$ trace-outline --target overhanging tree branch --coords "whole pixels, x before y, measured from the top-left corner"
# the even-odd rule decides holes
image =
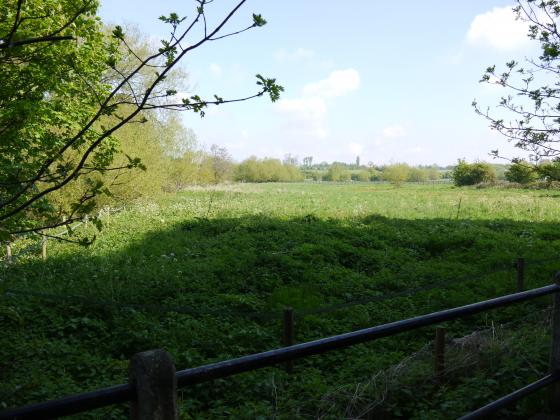
[[[62,188],[79,177],[95,171],[99,172],[126,169],[135,165],[128,165],[113,167],[89,163],[99,155],[99,147],[119,129],[127,124],[140,121],[136,118],[142,111],[160,109],[191,111],[204,116],[204,107],[246,101],[267,93],[272,101],[277,100],[282,89],[274,80],[257,75],[258,93],[241,98],[224,100],[216,95],[214,100],[203,100],[197,94],[184,99],[179,103],[165,101],[176,94],[172,89],[163,94],[158,88],[185,55],[209,42],[231,36],[266,23],[259,15],[253,15],[253,24],[243,30],[220,36],[221,31],[247,0],[240,0],[212,30],[208,29],[204,8],[210,1],[198,0],[197,14],[184,29],[179,29],[183,20],[175,14],[160,18],[172,26],[171,36],[158,51],[143,59],[130,47],[120,26],[115,28],[112,35],[139,63],[126,73],[118,68],[118,57],[109,49],[107,65],[120,77],[108,92],[103,93],[74,67],[75,72],[92,99],[92,105],[97,104],[96,109],[87,120],[80,124],[79,129],[53,150],[47,152],[32,176],[27,169],[9,182],[0,180],[0,184],[5,190],[0,190],[0,230],[13,219],[39,204],[52,193]],[[15,35],[25,17],[16,16],[8,42],[0,43],[0,49],[12,48],[15,53],[19,47],[71,39],[72,35],[61,35],[63,31],[91,8],[89,0],[63,24],[48,35],[15,40]],[[187,47],[182,46],[192,29],[202,20],[204,27],[204,36]],[[155,73],[147,86],[134,82],[146,68],[162,69],[160,73]],[[54,166],[71,150],[79,150],[78,160],[70,166]],[[83,197],[87,201],[96,196],[97,190]],[[25,231],[37,231],[43,228],[40,224]],[[111,116],[116,116],[107,128],[103,126]],[[122,114],[120,106],[132,105],[132,110],[124,109]],[[20,0],[17,7],[21,11],[24,0]],[[98,134],[96,128],[101,121],[102,129]],[[9,230],[13,233],[23,231],[17,228]],[[26,121],[18,121],[18,127]],[[10,64],[5,60],[1,65]],[[126,100],[127,95],[134,100]]]

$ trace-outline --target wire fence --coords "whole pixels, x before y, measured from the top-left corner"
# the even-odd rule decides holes
[[[71,295],[66,295],[37,291],[7,288],[1,291],[5,296],[14,298],[21,297],[27,297],[36,298],[58,303],[72,303],[90,307],[99,307],[150,312],[155,313],[176,313],[194,316],[218,316],[241,317],[258,320],[276,320],[284,318],[285,310],[281,309],[264,311],[246,310],[235,310],[228,308],[203,309],[189,306],[173,306],[154,304],[132,303],[125,303],[99,299],[91,296]],[[486,278],[495,274],[511,271],[516,267],[515,262],[507,261],[490,270],[486,269],[476,274],[467,274],[457,278],[448,278],[429,284],[382,295],[369,297],[315,308],[305,308],[293,310],[294,315],[300,318],[312,315],[320,315],[364,305],[389,301],[439,289],[446,289]],[[546,263],[559,261],[560,257],[551,257],[534,260],[524,260],[524,267],[527,265],[531,267],[542,265]]]
[[[356,180],[332,181],[324,179],[318,180],[311,178],[307,178],[303,181],[309,184],[322,184],[345,185],[351,184],[368,185],[393,185],[393,182],[388,180],[376,180],[362,181]],[[413,185],[448,185],[453,183],[453,180],[450,178],[441,178],[439,179],[432,180],[410,181],[406,181],[402,184]]]
[[[502,324],[486,326],[460,338],[449,337],[445,341],[445,362],[440,371],[435,365],[434,354],[435,342],[426,343],[416,351],[392,366],[374,373],[362,381],[342,385],[325,394],[311,406],[316,407],[316,412],[308,414],[310,418],[346,418],[350,419],[369,418],[376,418],[376,411],[390,403],[396,393],[402,392],[403,384],[412,384],[420,389],[427,385],[444,387],[449,383],[457,382],[459,378],[472,377],[473,369],[483,369],[491,366],[495,371],[499,365],[511,364],[512,356],[522,361],[524,365],[529,367],[534,375],[538,377],[546,374],[547,366],[535,365],[530,359],[537,356],[531,347],[523,351],[514,343],[519,343],[527,334],[549,336],[552,323],[552,306]],[[521,326],[530,328],[522,329]]]
[[[552,318],[552,347],[556,354],[560,348],[560,275],[556,275],[554,284],[542,287],[415,317],[344,333],[298,344],[187,369],[176,371],[170,354],[161,349],[135,354],[129,365],[129,382],[97,390],[0,412],[1,419],[25,418],[48,418],[79,413],[119,403],[131,402],[131,418],[154,418],[157,412],[160,418],[177,418],[177,389],[226,378],[239,374],[349,347],[421,328],[439,324],[553,294],[555,300]],[[481,418],[482,414],[493,413],[547,386],[557,383],[560,379],[560,359],[552,357],[548,368],[549,374],[530,384],[492,402],[469,414],[467,418]],[[560,408],[554,403],[560,399],[560,385],[550,389],[550,408],[554,414],[560,414]]]
[[[81,221],[72,223],[47,236],[35,232],[18,235],[15,241],[31,237],[39,239],[35,243],[29,244],[16,253],[12,253],[11,247],[14,241],[6,243],[8,247],[7,256],[8,260],[12,263],[25,256],[26,255],[37,252],[42,249],[43,251],[43,258],[46,258],[45,249],[47,239],[55,240],[60,239],[69,234],[69,232],[73,232],[82,227],[88,225],[89,218],[87,216]],[[97,217],[103,219],[120,212],[126,208],[124,207],[116,208],[105,207],[100,210]]]

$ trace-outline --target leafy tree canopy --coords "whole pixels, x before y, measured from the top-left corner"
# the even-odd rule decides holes
[[[560,156],[560,150],[558,146],[560,130],[560,67],[559,63],[560,53],[560,33],[558,29],[560,18],[560,3],[556,0],[519,0],[513,10],[517,18],[529,24],[528,37],[540,44],[540,57],[526,59],[523,63],[513,60],[505,64],[505,70],[497,70],[495,65],[488,67],[482,77],[481,82],[500,86],[507,91],[498,104],[498,110],[483,109],[476,101],[472,102],[476,112],[489,120],[491,128],[501,133],[518,148],[529,153],[530,161],[537,162],[544,158],[555,158]],[[492,155],[499,157],[499,150],[493,150]],[[520,159],[513,157],[514,162]]]
[[[395,186],[399,186],[403,184],[408,178],[411,170],[410,166],[405,163],[398,163],[386,166],[383,170],[383,179],[388,181]]]
[[[127,124],[145,122],[147,110],[167,110],[190,111],[203,116],[207,106],[252,99],[266,94],[272,101],[276,101],[283,89],[275,80],[261,75],[256,76],[257,92],[242,98],[226,99],[216,94],[210,100],[194,94],[182,98],[175,87],[168,82],[181,59],[191,51],[208,44],[264,25],[267,21],[259,14],[252,14],[248,26],[227,33],[227,24],[247,0],[240,0],[226,12],[214,11],[222,18],[212,27],[206,18],[207,8],[214,6],[210,0],[196,0],[193,17],[189,19],[174,13],[159,18],[170,26],[171,35],[162,41],[159,49],[141,54],[135,50],[124,29],[117,25],[108,36],[96,13],[98,0],[8,0],[0,5],[0,124],[0,239],[7,239],[15,233],[32,232],[45,233],[43,229],[70,223],[91,211],[98,194],[111,194],[106,185],[93,174],[144,166],[139,159],[131,156],[125,165],[111,166],[117,150],[115,131]],[[49,200],[50,194],[71,184],[80,177],[82,189],[62,222],[62,211]],[[202,31],[194,33],[194,27],[201,27]]]
[[[560,161],[556,160],[557,161],[544,161],[539,164],[536,168],[537,172],[542,179],[548,182],[556,181],[560,181]]]
[[[495,182],[496,178],[495,169],[490,164],[482,162],[468,163],[464,160],[459,159],[457,166],[453,169],[452,176],[455,185],[460,186],[473,185],[485,182]]]
[[[508,181],[522,184],[526,184],[534,181],[538,178],[538,174],[533,165],[525,161],[519,161],[512,164],[505,172],[505,177]]]

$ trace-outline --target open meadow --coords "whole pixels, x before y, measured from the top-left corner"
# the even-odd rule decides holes
[[[128,360],[136,352],[165,347],[174,358],[178,370],[282,346],[282,309],[295,308],[295,341],[302,342],[515,292],[516,273],[511,263],[518,257],[526,258],[526,289],[549,284],[556,270],[560,270],[560,192],[548,190],[456,188],[450,185],[406,184],[398,189],[388,184],[272,183],[199,187],[132,204],[104,219],[101,233],[90,224],[78,232],[98,235],[89,248],[49,240],[47,262],[30,253],[2,267],[0,283],[0,408],[19,406],[126,381]],[[388,418],[452,418],[538,379],[547,370],[550,341],[546,320],[550,298],[542,299],[445,324],[450,339],[459,339],[479,330],[491,331],[476,349],[476,361],[458,366],[441,387],[434,384],[428,348],[434,337],[432,327],[298,361],[290,375],[281,367],[251,372],[179,392],[182,418],[353,418],[384,415]],[[76,418],[126,418],[126,406],[88,412]],[[522,417],[543,403],[544,393],[523,401],[509,418]],[[429,355],[415,361],[406,359],[419,351]],[[466,357],[474,351],[466,347],[458,352]],[[15,256],[25,244],[14,243]]]

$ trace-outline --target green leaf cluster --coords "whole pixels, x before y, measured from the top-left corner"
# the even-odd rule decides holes
[[[89,147],[98,137],[98,127],[84,127],[99,108],[98,98],[106,95],[112,87],[103,80],[108,65],[114,65],[117,39],[105,37],[100,20],[95,15],[98,5],[97,1],[79,2],[64,0],[21,1],[20,23],[16,30],[12,31],[15,17],[16,1],[3,2],[0,6],[0,38],[10,35],[13,42],[47,35],[57,28],[64,28],[58,35],[70,37],[74,40],[32,43],[10,48],[0,49],[0,78],[2,85],[0,92],[0,191],[1,214],[5,214],[15,209],[34,195],[54,185],[73,171],[76,163],[75,157]],[[3,229],[12,230],[47,223],[54,216],[52,207],[44,206],[44,200],[37,200],[31,207],[3,222]],[[111,147],[104,147],[96,150],[91,156],[92,164],[110,161],[115,149]],[[82,134],[76,141],[70,142],[81,130]],[[115,36],[122,36],[122,31],[115,29]],[[109,114],[115,110],[108,108],[104,111]],[[43,176],[36,178],[42,169]]]
[[[496,178],[495,169],[487,163],[483,162],[468,163],[464,160],[460,159],[453,170],[451,175],[456,186],[463,186],[474,185],[482,183],[490,183],[495,182]]]

